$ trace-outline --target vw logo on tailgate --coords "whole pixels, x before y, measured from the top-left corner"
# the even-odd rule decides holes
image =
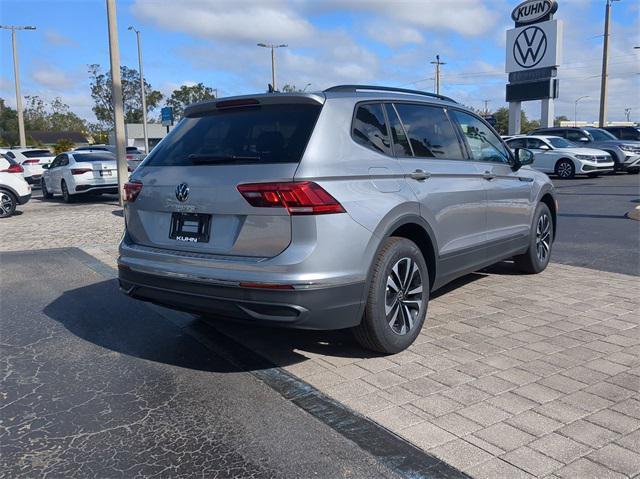
[[[189,188],[188,184],[184,183],[180,183],[176,188],[175,193],[176,198],[181,202],[182,202],[186,201],[189,195]]]
[[[540,28],[536,26],[532,26],[521,31],[514,42],[513,51],[513,55],[516,62],[523,68],[531,68],[537,65],[545,56],[547,48],[547,38],[545,32]]]

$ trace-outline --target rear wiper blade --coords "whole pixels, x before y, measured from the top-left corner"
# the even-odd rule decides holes
[[[207,164],[236,163],[243,163],[258,162],[262,159],[257,156],[222,155],[200,154],[189,154],[188,159],[194,164],[200,165]]]

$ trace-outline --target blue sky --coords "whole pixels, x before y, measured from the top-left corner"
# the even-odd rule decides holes
[[[217,89],[222,96],[263,91],[270,80],[270,52],[254,45],[258,42],[288,43],[289,47],[278,51],[278,84],[291,83],[303,88],[309,82],[311,90],[341,83],[370,83],[432,90],[434,71],[430,62],[438,52],[444,62],[441,92],[479,109],[487,98],[491,109],[504,105],[504,84],[505,30],[512,27],[510,12],[519,1],[491,0],[125,0],[117,2],[119,35],[122,64],[137,68],[136,36],[126,28],[132,24],[142,31],[145,78],[166,95],[179,85],[200,82]],[[0,0],[0,23],[37,25],[37,31],[18,32],[23,95],[60,96],[80,115],[93,121],[87,66],[95,62],[109,68],[105,1],[99,0],[50,1]],[[580,117],[590,121],[597,119],[604,5],[604,0],[559,0],[558,19],[564,20],[564,57],[560,72],[561,84],[556,113],[573,117],[574,100],[579,96],[590,95],[580,103]],[[640,120],[640,51],[632,48],[640,45],[640,0],[623,0],[614,4],[611,43],[609,120],[624,120],[624,108],[632,108],[632,119]],[[0,96],[13,106],[15,102],[10,32],[0,30]],[[539,101],[523,105],[530,118],[540,117]]]

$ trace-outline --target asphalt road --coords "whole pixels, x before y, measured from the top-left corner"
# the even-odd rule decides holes
[[[64,249],[26,252],[4,253],[0,256],[1,270],[0,360],[3,383],[0,405],[0,477],[240,477],[244,478],[297,477],[366,478],[396,476],[358,446],[284,398],[253,375],[239,369],[185,331],[186,325],[174,322],[143,303],[129,299],[118,291],[115,279],[108,280]]]
[[[558,233],[552,255],[552,261],[607,271],[636,275],[640,275],[640,223],[625,216],[625,214],[640,204],[640,175],[618,174],[592,178],[578,178],[571,180],[554,179],[559,204]]]

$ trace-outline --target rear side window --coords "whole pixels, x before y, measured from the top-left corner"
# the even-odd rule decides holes
[[[28,158],[48,157],[52,157],[55,155],[48,150],[29,150],[31,151],[26,151],[22,152],[23,155]]]
[[[518,139],[508,140],[507,142],[508,146],[513,149],[522,148],[527,148],[527,139],[523,138],[516,138]]]
[[[362,105],[357,108],[355,117],[353,121],[352,134],[355,141],[365,147],[386,155],[391,155],[390,140],[383,110],[382,104],[377,103],[375,104],[368,104]]]
[[[414,155],[409,144],[408,138],[392,104],[385,104],[388,120],[389,118],[389,125],[393,141],[393,150],[395,155],[401,157],[410,157]]]
[[[423,105],[407,104],[395,104],[396,108],[406,131],[412,148],[416,157],[436,158],[459,159],[463,158],[459,142],[453,126],[442,108]]]
[[[581,138],[589,138],[588,134],[580,130],[567,130],[562,132],[561,131],[563,137],[564,136],[571,141],[580,141]]]
[[[299,104],[274,104],[234,108],[206,112],[198,116],[184,118],[161,143],[157,145],[146,161],[148,166],[181,166],[199,164],[234,163],[296,163],[300,161],[312,132],[321,109],[321,105]]]

